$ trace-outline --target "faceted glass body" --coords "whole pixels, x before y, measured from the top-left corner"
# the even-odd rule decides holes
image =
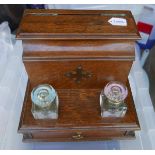
[[[31,111],[35,119],[57,119],[58,117],[58,104],[59,104],[58,100],[58,96],[56,92],[52,86],[46,84],[44,85],[40,85],[34,88],[31,93],[32,106]]]

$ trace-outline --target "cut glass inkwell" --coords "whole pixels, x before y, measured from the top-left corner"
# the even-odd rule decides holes
[[[120,82],[116,81],[111,81],[113,82],[109,82],[102,91],[100,95],[100,100],[101,112],[101,116],[104,117],[124,117],[124,114],[125,116],[127,110],[127,106],[124,101],[128,94],[128,91],[126,86]]]
[[[34,88],[31,93],[32,107],[31,111],[35,119],[57,119],[58,117],[58,97],[57,93],[53,87],[47,84],[43,84],[45,85],[40,85]]]

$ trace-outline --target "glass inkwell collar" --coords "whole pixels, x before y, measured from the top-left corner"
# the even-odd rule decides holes
[[[123,117],[125,114],[127,110],[127,107],[125,103],[124,102],[125,98],[127,97],[128,93],[127,87],[122,83],[117,81],[112,81],[107,84],[104,89],[101,93],[100,98],[101,112],[101,116],[104,117]]]
[[[34,88],[31,93],[32,106],[32,110],[31,110],[33,115],[35,119],[56,119],[58,116],[58,96],[54,88],[51,86],[47,84],[43,84],[45,85],[40,85]]]

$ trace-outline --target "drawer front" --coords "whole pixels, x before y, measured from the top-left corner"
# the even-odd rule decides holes
[[[122,82],[126,83],[128,78],[128,76],[132,63],[132,61],[110,60],[111,61],[103,60],[85,60],[81,61],[75,60],[77,61],[26,61],[24,62],[32,87],[42,83],[46,83],[50,84],[57,89],[72,89],[76,88],[93,89],[103,88],[107,82],[114,80],[122,81]]]
[[[34,132],[28,137],[25,136],[24,138],[25,142],[26,140],[35,141],[79,141],[96,140],[115,139],[121,139],[125,138],[126,134],[126,132],[125,131],[113,130],[109,131],[109,130],[96,131],[92,130],[89,131],[78,130],[74,131],[62,131],[48,132],[50,131],[42,132]]]

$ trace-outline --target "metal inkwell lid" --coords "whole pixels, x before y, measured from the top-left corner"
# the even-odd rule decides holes
[[[109,82],[105,87],[104,90],[104,94],[107,98],[109,102],[110,103],[117,106],[118,105],[123,102],[124,102],[125,98],[127,97],[128,93],[127,87],[122,83],[117,81],[111,81],[113,82]]]
[[[39,85],[32,90],[31,95],[31,99],[34,104],[42,108],[44,108],[50,106],[54,100],[56,96],[56,92],[54,88],[50,85],[46,84],[42,84],[44,85]]]

